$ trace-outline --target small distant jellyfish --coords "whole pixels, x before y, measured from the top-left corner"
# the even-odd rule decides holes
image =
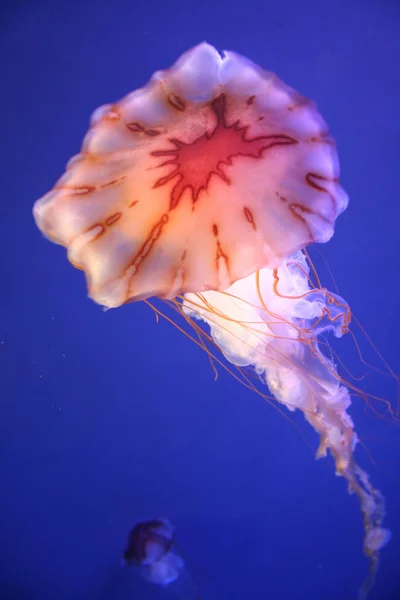
[[[137,567],[145,579],[150,582],[163,587],[178,583],[175,587],[176,595],[183,600],[200,600],[186,569],[184,560],[174,547],[174,526],[166,519],[153,519],[148,521],[144,521],[137,523],[130,533],[128,539],[127,546],[123,555],[124,560],[127,565]]]
[[[245,368],[252,367],[275,400],[291,410],[300,410],[319,436],[318,458],[330,453],[334,460],[336,473],[347,480],[349,491],[357,495],[364,520],[364,551],[370,562],[369,575],[359,594],[362,599],[368,594],[376,574],[380,549],[391,536],[382,524],[385,513],[384,499],[355,460],[357,437],[349,412],[351,392],[360,392],[339,374],[325,335],[344,336],[351,328],[352,312],[344,299],[323,287],[305,249],[311,244],[328,242],[334,232],[336,219],[346,208],[349,200],[339,181],[339,163],[335,143],[315,105],[273,75],[232,51],[221,53],[204,42],[183,54],[170,69],[156,72],[145,87],[95,111],[80,153],[69,162],[65,173],[50,192],[36,202],[33,215],[42,234],[67,248],[69,261],[85,273],[90,298],[108,309],[144,299],[159,314],[163,314],[148,299],[156,296],[172,306],[194,330],[193,340],[216,360],[216,351],[222,352],[244,384],[264,398],[271,398],[250,381]],[[141,548],[151,560],[146,567],[150,578],[178,576],[179,566],[167,547],[168,535],[159,531],[160,537]]]

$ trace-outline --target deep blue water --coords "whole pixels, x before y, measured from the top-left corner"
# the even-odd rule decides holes
[[[35,200],[49,190],[79,147],[93,109],[143,85],[155,70],[169,66],[183,51],[205,39],[220,49],[234,49],[270,70],[317,103],[339,145],[343,184],[350,195],[349,209],[339,218],[334,239],[321,249],[341,292],[389,364],[400,375],[399,308],[400,9],[395,0],[318,2],[314,1],[145,0],[10,1],[0,8],[1,155],[0,246],[1,289],[0,352],[0,596],[1,600],[154,600],[173,597],[145,583],[119,565],[127,533],[137,519],[161,515],[170,518],[177,528],[178,541],[204,600],[352,600],[368,568],[362,553],[362,523],[356,498],[347,495],[345,481],[334,476],[331,458],[315,463],[312,451],[293,424],[222,372],[216,383],[206,356],[168,323],[157,323],[150,309],[140,303],[105,313],[86,297],[83,275],[68,264],[64,250],[41,238],[30,213]],[[356,456],[386,497],[392,540],[383,551],[380,572],[370,600],[400,599],[400,429],[367,413],[363,399],[355,398],[351,413],[375,465],[360,445]],[[360,387],[396,402],[396,383],[376,373],[359,382]],[[334,343],[349,371],[359,376],[372,371],[361,364],[349,339]],[[293,416],[313,448],[318,439],[300,415]],[[362,351],[377,367],[381,365],[360,335]],[[318,254],[313,254],[327,285],[333,283]]]

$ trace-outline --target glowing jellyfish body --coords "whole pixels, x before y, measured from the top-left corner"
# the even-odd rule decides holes
[[[303,249],[312,242],[327,242],[333,235],[335,220],[347,205],[347,197],[339,183],[339,167],[335,144],[315,106],[277,78],[232,51],[221,55],[205,42],[184,54],[170,70],[157,72],[147,85],[114,104],[97,109],[79,155],[70,160],[67,170],[51,192],[36,202],[34,209],[35,222],[46,236],[67,248],[69,261],[85,272],[90,297],[107,308],[154,296],[172,300],[187,320],[201,319],[210,325],[213,341],[229,361],[238,366],[252,365],[276,399],[291,409],[299,408],[320,435],[319,457],[330,451],[336,463],[336,471],[347,479],[350,488],[360,499],[365,525],[364,549],[371,561],[370,576],[363,591],[367,592],[376,570],[379,549],[390,535],[380,526],[384,511],[383,499],[355,462],[353,452],[357,439],[347,410],[351,399],[331,360],[318,347],[318,335],[331,329],[338,337],[348,330],[351,311],[342,299],[313,284]]]
[[[64,175],[51,192],[36,203],[34,213],[39,228],[54,241],[67,247],[69,260],[86,273],[90,297],[107,307],[116,307],[128,301],[154,296],[171,299],[182,293],[226,289],[233,282],[265,266],[277,267],[284,258],[314,241],[325,242],[332,236],[335,219],[347,206],[347,197],[338,183],[338,163],[335,148],[324,123],[314,106],[271,74],[262,71],[242,57],[230,52],[223,58],[209,45],[203,44],[183,55],[170,70],[156,73],[145,87],[130,94],[117,104],[97,109],[80,154],[71,160]]]

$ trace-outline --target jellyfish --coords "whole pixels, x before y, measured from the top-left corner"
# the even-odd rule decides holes
[[[150,299],[155,296],[170,304],[193,329],[192,339],[218,362],[220,351],[244,384],[264,398],[270,397],[290,410],[300,410],[321,439],[316,457],[333,456],[336,474],[345,478],[350,492],[357,495],[364,521],[364,551],[369,559],[369,573],[359,595],[365,599],[376,575],[380,548],[389,540],[390,532],[381,525],[385,512],[383,495],[373,487],[366,472],[355,461],[357,434],[348,411],[355,388],[340,376],[325,337],[330,333],[339,338],[350,330],[352,313],[345,300],[322,286],[306,250],[310,244],[327,242],[333,236],[336,219],[346,208],[349,200],[339,181],[339,164],[335,143],[315,105],[272,74],[232,51],[220,53],[205,42],[184,53],[170,69],[156,72],[147,84],[115,103],[96,109],[80,153],[69,161],[66,171],[51,191],[34,204],[34,217],[38,227],[47,238],[67,248],[69,262],[85,273],[89,298],[109,309],[142,299],[159,312]],[[248,375],[249,366],[261,380],[261,390]]]
[[[154,520],[139,522],[130,533],[127,547],[124,553],[124,559],[129,566],[136,565],[142,567],[144,575],[147,580],[157,584],[167,585],[176,580],[179,576],[183,568],[183,561],[179,555],[175,554],[172,550],[174,531],[172,524],[167,519],[152,519]]]
[[[173,526],[168,519],[157,518],[137,523],[129,535],[127,545],[123,555],[125,563],[129,566],[134,566],[139,568],[143,577],[151,583],[164,587],[179,583],[176,590],[179,597],[186,598],[200,599],[192,581],[186,570],[184,560],[174,547],[174,537],[175,531]]]

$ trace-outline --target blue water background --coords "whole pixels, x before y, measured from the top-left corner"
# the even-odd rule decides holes
[[[234,49],[274,72],[305,95],[316,100],[337,141],[342,165],[342,182],[350,195],[350,207],[338,221],[334,239],[321,249],[340,290],[386,360],[400,374],[399,309],[400,8],[397,1],[321,1],[131,0],[4,1],[0,10],[1,101],[0,298],[0,600],[154,600],[172,597],[119,566],[127,533],[137,519],[161,515],[172,519],[190,570],[206,600],[352,600],[368,566],[362,554],[362,522],[356,498],[347,495],[345,481],[334,476],[332,460],[314,461],[313,452],[294,426],[299,425],[313,449],[318,438],[298,413],[291,422],[222,372],[216,383],[206,356],[165,321],[157,324],[151,310],[141,303],[105,313],[86,297],[83,275],[68,264],[64,250],[41,238],[30,213],[35,200],[49,190],[80,146],[92,110],[143,85],[155,70],[171,65],[184,50],[205,39],[220,49]],[[355,397],[351,413],[373,459],[359,446],[357,457],[387,498],[387,524],[393,531],[393,540],[383,552],[380,573],[370,600],[400,599],[400,430],[366,413],[364,400]],[[389,378],[375,374],[358,383],[361,387],[396,402],[396,384]],[[358,376],[366,372],[349,339],[334,344],[350,371]],[[332,280],[317,252],[313,254],[325,282],[332,287]],[[361,335],[360,343],[367,359],[381,366]]]

